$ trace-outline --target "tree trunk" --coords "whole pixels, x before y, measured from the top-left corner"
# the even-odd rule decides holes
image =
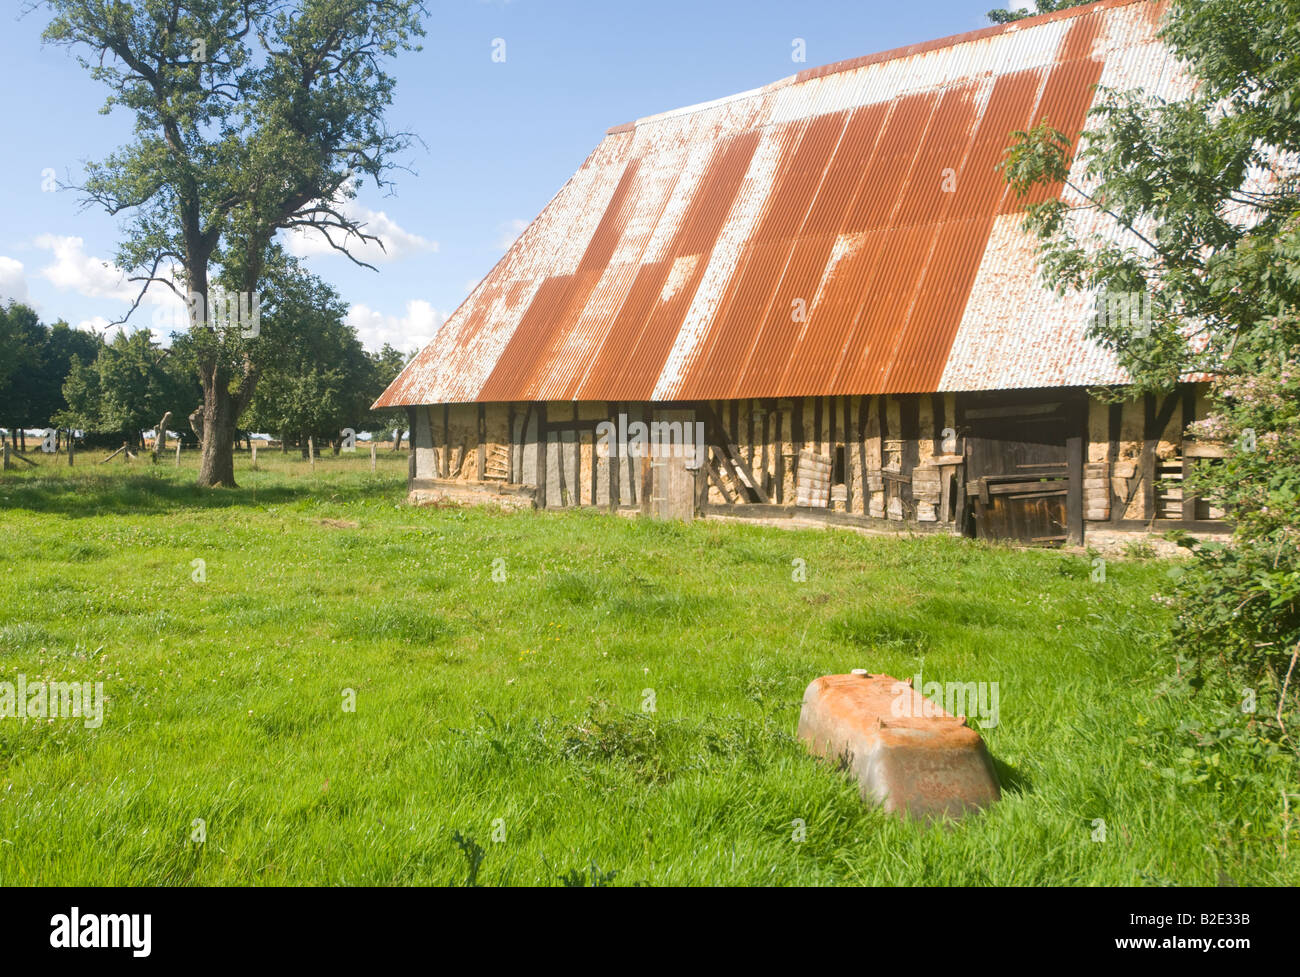
[[[234,475],[233,459],[236,416],[236,404],[222,378],[218,378],[218,382],[204,385],[204,403],[201,416],[200,462],[197,483],[203,487],[237,487]]]

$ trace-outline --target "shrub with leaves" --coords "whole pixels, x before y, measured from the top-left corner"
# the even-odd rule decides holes
[[[1195,558],[1178,575],[1170,599],[1178,614],[1171,645],[1199,674],[1258,682],[1281,693],[1300,638],[1300,323],[1300,24],[1300,0],[1171,0],[1160,35],[1187,71],[1186,97],[1168,101],[1144,91],[1102,91],[1083,137],[1061,132],[1047,119],[1015,136],[1003,164],[1007,180],[1019,194],[1064,188],[1027,208],[1026,228],[1037,236],[1044,281],[1059,292],[1141,295],[1151,313],[1139,330],[1123,317],[1096,316],[1091,336],[1115,352],[1133,380],[1132,393],[1169,390],[1182,379],[1213,377],[1213,410],[1190,434],[1226,445],[1223,461],[1198,466],[1189,491],[1228,510],[1235,526],[1231,546],[1181,538]]]

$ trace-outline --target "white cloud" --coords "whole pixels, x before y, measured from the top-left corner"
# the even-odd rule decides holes
[[[23,263],[14,259],[0,255],[0,302],[6,302],[12,300],[23,303],[28,302],[28,292]]]
[[[52,252],[54,261],[40,269],[39,274],[58,289],[114,303],[113,318],[124,314],[139,294],[142,283],[130,281],[125,273],[112,262],[86,254],[84,238],[43,233],[34,240],[36,247]],[[128,325],[128,329],[149,328],[156,334],[162,335],[185,328],[188,320],[183,302],[173,291],[160,283],[153,283]],[[102,314],[78,322],[77,328],[102,332],[112,320]]]
[[[77,330],[94,333],[103,334],[108,331],[111,325],[111,321],[103,316],[98,315],[85,319],[81,320],[74,325]]]
[[[505,222],[499,225],[499,236],[497,242],[498,247],[504,250],[509,249],[530,223],[526,220],[517,218]]]
[[[395,261],[412,254],[438,251],[438,243],[406,230],[384,212],[371,210],[352,200],[342,202],[338,209],[346,217],[363,225],[362,232],[379,237],[384,247],[373,241],[360,242],[355,236],[346,236],[336,229],[330,231],[330,236],[336,244],[346,246],[351,254],[360,260],[373,265]],[[302,258],[328,254],[344,256],[333,247],[322,232],[303,228],[291,228],[286,236],[286,246],[291,253]]]
[[[81,237],[43,234],[34,239],[36,247],[53,252],[54,261],[40,270],[39,274],[60,290],[71,291],[93,298],[108,298],[129,302],[138,294],[139,283],[127,282],[127,276],[111,262],[85,254],[85,241]]]
[[[419,350],[428,344],[447,317],[447,313],[440,312],[426,301],[416,299],[407,302],[404,315],[398,316],[386,314],[360,303],[351,306],[347,315],[347,322],[356,329],[363,344],[367,349],[379,350],[385,342],[403,351]]]

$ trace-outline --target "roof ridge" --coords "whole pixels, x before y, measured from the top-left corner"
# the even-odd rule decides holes
[[[1096,2],[1035,15],[1006,23],[993,25],[928,41],[919,42],[803,70],[770,83],[721,97],[670,109],[611,127],[605,131],[607,135],[633,131],[643,123],[694,113],[728,102],[758,96],[792,85],[880,63],[954,46],[989,37],[1015,32],[1059,20],[1072,19],[1100,9],[1118,8],[1140,2],[1152,3],[1156,0],[1096,0]]]

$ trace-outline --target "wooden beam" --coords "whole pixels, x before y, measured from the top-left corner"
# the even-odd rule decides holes
[[[905,504],[915,511],[915,502],[910,481],[911,473],[919,462],[919,439],[920,435],[919,412],[919,398],[914,395],[904,395],[897,398],[900,412],[900,438],[902,442],[902,465],[900,473],[908,478],[900,492]]]
[[[1168,395],[1164,403],[1157,413],[1155,395],[1149,393],[1144,396],[1144,444],[1141,459],[1141,475],[1144,493],[1144,518],[1149,520],[1157,518],[1156,497],[1156,458],[1160,436],[1168,425],[1178,401],[1178,395],[1176,391]]]
[[[845,430],[844,461],[844,468],[846,491],[845,512],[853,512],[854,487],[852,447],[858,438],[855,420],[853,416],[852,405],[852,397],[846,396],[843,401],[844,426]]]
[[[440,468],[440,474],[442,478],[450,478],[450,446],[449,423],[449,412],[450,408],[448,404],[443,404],[443,447]]]
[[[1084,454],[1086,439],[1077,429],[1067,437],[1066,448],[1068,475],[1068,486],[1066,500],[1067,539],[1071,544],[1082,545],[1084,538],[1083,486]]]
[[[547,432],[546,434],[547,408],[545,402],[538,402],[537,407],[538,420],[537,461],[537,506],[542,509],[547,508],[548,454]]]
[[[610,439],[609,454],[607,465],[608,474],[607,485],[609,496],[609,512],[616,512],[621,500],[620,471],[620,461],[618,440],[616,436]],[[618,404],[610,402],[606,405],[611,419],[617,427],[618,421]]]
[[[930,398],[931,402],[933,438],[932,442],[932,450],[935,455],[942,454],[942,432],[946,424],[944,395],[940,393],[933,393]]]
[[[484,480],[486,467],[486,405],[480,401],[477,406],[477,440],[476,463],[476,476],[478,480]]]
[[[866,446],[867,431],[869,426],[869,412],[870,396],[864,395],[859,398],[858,421],[858,440],[857,444],[860,462],[862,511],[864,515],[869,512],[870,492],[868,486]]]
[[[776,412],[774,440],[775,458],[774,470],[775,476],[775,492],[777,504],[783,502],[784,490],[784,462],[783,439],[783,413],[780,409],[778,400],[773,402],[777,405]]]
[[[1115,469],[1119,459],[1119,446],[1122,436],[1122,423],[1124,403],[1121,401],[1110,404],[1108,408],[1108,439],[1107,458],[1109,467],[1108,476],[1108,491],[1110,499],[1110,522],[1114,523],[1123,518],[1125,502],[1114,490]]]
[[[1182,514],[1183,522],[1195,522],[1198,505],[1198,498],[1191,493],[1189,486],[1190,477],[1197,463],[1185,450],[1187,427],[1195,421],[1195,386],[1188,384],[1183,387],[1181,400],[1182,408],[1180,423],[1180,454],[1182,458],[1183,469]]]
[[[734,505],[737,500],[736,496],[725,483],[719,471],[717,466],[711,456],[711,452],[717,449],[711,447],[707,450],[710,454],[706,466],[709,478],[711,478],[726,500],[728,505]]]
[[[799,458],[805,444],[804,440],[803,419],[803,398],[796,398],[793,403],[792,410],[792,422],[791,435],[793,452],[792,457],[792,479],[797,487],[799,472]]]
[[[755,495],[760,503],[765,504],[771,503],[769,497],[755,477],[753,471],[744,460],[735,444],[731,441],[716,414],[709,410],[706,421],[706,429],[712,423],[714,433],[726,459],[737,476],[737,481]]]

